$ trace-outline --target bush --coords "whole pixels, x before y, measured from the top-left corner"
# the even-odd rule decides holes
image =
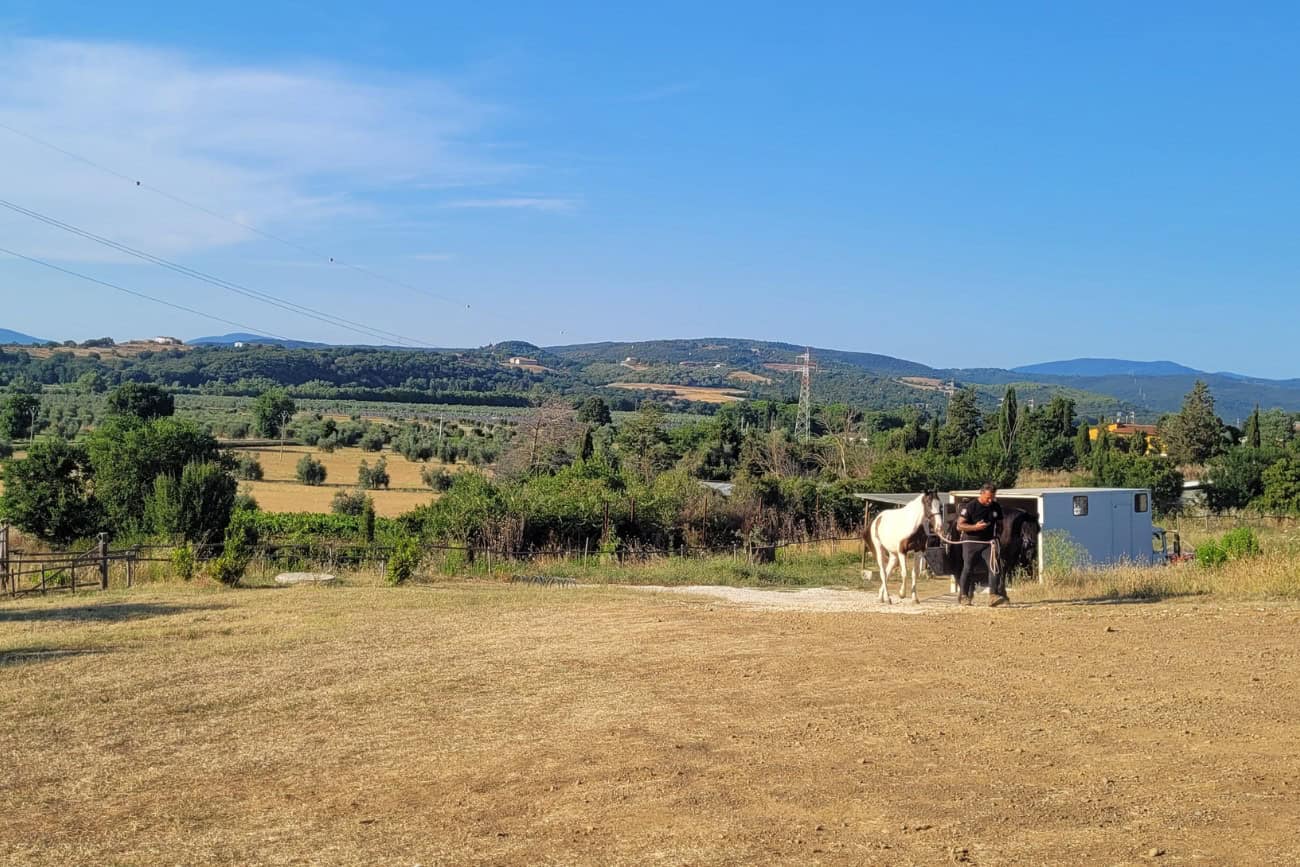
[[[194,573],[195,563],[194,551],[186,544],[175,549],[170,558],[173,572],[179,577],[187,581],[192,579]]]
[[[250,455],[241,455],[236,462],[234,473],[237,479],[248,481],[258,481],[264,479],[264,471],[259,461],[254,457]]]
[[[367,489],[389,488],[390,478],[386,468],[386,461],[383,457],[376,462],[375,467],[370,467],[364,459],[360,464],[358,470],[358,488]]]
[[[1061,530],[1046,530],[1041,533],[1041,542],[1044,572],[1046,576],[1060,577],[1086,567],[1089,561],[1086,549],[1072,538],[1068,532]]]
[[[421,476],[423,483],[435,491],[442,492],[447,491],[451,486],[454,480],[454,475],[440,467],[426,467],[421,469]]]
[[[178,479],[167,475],[161,475],[154,479],[153,492],[146,498],[145,511],[146,524],[159,534],[205,545],[220,538],[230,520],[237,494],[235,480],[216,462],[186,464]]]
[[[400,584],[410,579],[414,574],[420,563],[423,553],[415,537],[405,536],[398,540],[390,556],[387,566],[387,580],[394,585]]]
[[[340,490],[334,496],[331,503],[331,511],[335,514],[354,516],[362,515],[371,499],[359,490],[354,491]]]
[[[1197,564],[1206,568],[1216,568],[1226,563],[1229,559],[1229,555],[1222,545],[1217,540],[1209,540],[1197,547],[1195,554]]]
[[[1235,560],[1258,556],[1261,554],[1261,548],[1258,540],[1253,530],[1247,527],[1241,527],[1228,532],[1224,535],[1221,545],[1230,560]]]
[[[259,539],[257,524],[257,512],[239,511],[233,514],[226,531],[223,553],[213,561],[211,569],[212,577],[219,582],[228,586],[234,586],[238,584],[251,560]]]
[[[233,510],[259,511],[260,506],[250,491],[252,490],[244,489],[237,492],[233,505]]]
[[[301,483],[311,486],[318,486],[324,483],[327,475],[326,469],[322,463],[316,460],[310,455],[303,455],[296,467],[296,477]]]
[[[237,586],[247,566],[246,562],[242,563],[224,554],[211,561],[209,569],[212,578],[222,584],[231,587]]]
[[[361,448],[365,451],[374,452],[378,452],[382,450],[385,444],[385,437],[381,430],[374,428],[370,428],[361,438],[359,443]]]
[[[373,501],[367,496],[363,505],[361,516],[362,534],[367,544],[373,544],[375,540],[376,522],[376,515],[374,510]]]

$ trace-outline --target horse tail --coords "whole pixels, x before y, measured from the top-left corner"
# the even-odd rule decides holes
[[[883,544],[880,539],[879,534],[879,523],[884,513],[882,513],[873,518],[868,528],[868,540],[877,563],[877,568],[883,571],[885,567],[885,553]]]

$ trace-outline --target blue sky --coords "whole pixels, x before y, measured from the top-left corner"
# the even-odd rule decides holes
[[[198,15],[182,4],[9,2],[0,13],[0,122],[147,183],[142,189],[0,128],[0,198],[240,284],[425,344],[465,346],[515,338],[541,343],[733,335],[884,353],[942,366],[1006,366],[1077,355],[1174,359],[1205,369],[1300,377],[1290,338],[1300,309],[1300,168],[1298,8],[1292,4],[1095,3],[1045,11],[1042,4],[822,4],[814,11],[787,4],[478,4],[230,2]],[[0,258],[0,326],[54,338],[172,334],[186,338],[234,329],[9,258]],[[366,337],[148,266],[5,209],[0,210],[0,246],[280,335],[345,342]],[[153,193],[151,186],[299,245],[286,246]],[[302,251],[301,246],[385,276],[385,281]]]

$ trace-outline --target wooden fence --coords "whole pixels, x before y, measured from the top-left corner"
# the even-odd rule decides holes
[[[115,571],[121,574],[123,583],[128,587],[133,586],[136,567],[141,562],[160,562],[171,558],[151,555],[149,551],[138,548],[111,549],[106,534],[100,534],[96,543],[84,551],[58,552],[29,552],[12,547],[9,526],[0,526],[0,595],[15,596],[66,591],[74,593],[80,590],[108,590],[110,585],[110,577]]]

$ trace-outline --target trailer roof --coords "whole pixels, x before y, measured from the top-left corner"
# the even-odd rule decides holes
[[[856,498],[874,502],[880,502],[895,505],[905,505],[921,496],[921,492],[913,493],[870,492],[866,493],[854,493]]]
[[[1019,498],[1034,498],[1047,494],[1069,494],[1073,495],[1111,493],[1136,493],[1147,492],[1146,488],[1092,487],[1051,487],[1049,488],[1015,488],[999,489],[997,493],[998,497]],[[951,496],[978,496],[979,490],[955,491],[951,492]]]

